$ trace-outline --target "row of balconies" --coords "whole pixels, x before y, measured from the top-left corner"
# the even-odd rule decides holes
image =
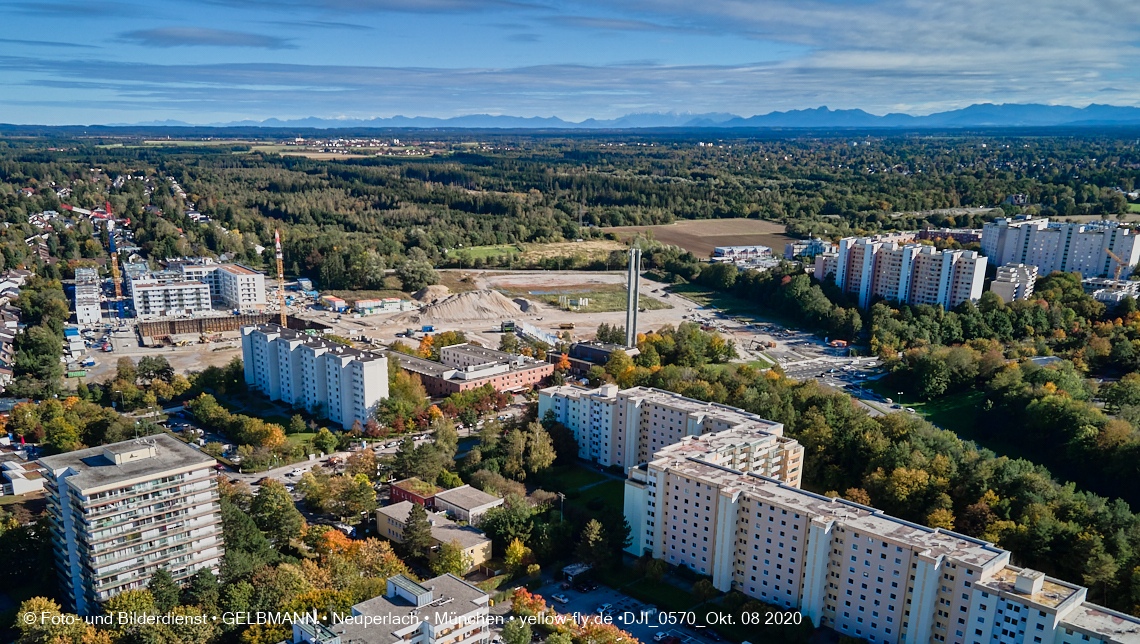
[[[165,525],[169,528],[170,524],[184,522],[189,525],[211,521],[220,509],[219,503],[208,503],[195,506],[188,506],[182,509],[140,520],[131,521],[108,529],[96,531],[82,530],[82,535],[88,542],[93,544],[93,548],[102,548],[102,542],[120,535],[139,531],[145,528]]]
[[[132,558],[118,563],[112,568],[106,567],[96,570],[85,564],[85,569],[93,579],[96,587],[118,584],[139,576],[148,576],[159,564],[168,569],[186,563],[214,556],[209,551],[222,545],[222,540],[211,537],[202,541],[188,543],[183,546],[168,549],[156,554]],[[125,569],[129,572],[122,573]]]

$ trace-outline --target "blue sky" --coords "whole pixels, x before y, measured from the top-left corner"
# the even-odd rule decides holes
[[[742,116],[821,106],[925,114],[981,102],[1140,105],[1140,3],[1129,0],[623,0],[163,0],[158,2],[0,1],[0,123],[91,124],[175,119],[198,124],[264,118],[428,116],[444,117],[479,113],[558,117],[575,121],[641,112],[731,112]]]

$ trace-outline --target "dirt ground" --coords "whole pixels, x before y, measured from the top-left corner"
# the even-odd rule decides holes
[[[140,347],[137,335],[132,327],[131,331],[117,332],[112,336],[113,352],[92,351],[87,354],[95,359],[96,363],[94,367],[87,368],[86,382],[102,382],[114,376],[118,359],[122,357],[129,357],[136,362],[143,356],[164,356],[177,373],[185,374],[200,371],[209,366],[222,366],[241,354],[240,331],[222,333],[222,341],[205,344],[193,344],[183,347],[164,347],[158,348]],[[196,340],[198,336],[175,336],[174,340],[189,339]],[[67,386],[74,387],[77,383],[77,379],[67,379]]]
[[[583,254],[590,258],[604,257],[614,250],[623,250],[627,247],[620,243],[606,240],[570,242],[524,245],[526,251],[522,254],[526,260],[535,260],[550,257],[560,257],[571,256],[575,254]]]
[[[785,244],[796,239],[784,234],[784,225],[753,219],[719,219],[715,220],[687,220],[661,226],[632,226],[605,228],[605,232],[613,232],[624,238],[647,231],[652,231],[654,239],[666,244],[674,245],[689,251],[702,258],[709,257],[715,247],[734,245],[763,245],[771,247],[774,254],[782,256]]]

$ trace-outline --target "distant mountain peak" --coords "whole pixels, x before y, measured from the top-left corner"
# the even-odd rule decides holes
[[[1069,106],[1033,104],[996,104],[987,102],[923,116],[894,113],[878,116],[857,108],[834,110],[825,105],[814,108],[796,109],[746,117],[728,113],[656,112],[637,112],[611,119],[587,119],[580,122],[567,121],[555,116],[546,117],[475,114],[446,118],[402,115],[364,119],[349,117],[251,120],[208,124],[215,127],[297,127],[322,129],[375,128],[512,129],[634,129],[657,128],[892,128],[1021,127],[1140,125],[1140,108],[1094,104],[1081,108]],[[133,124],[146,127],[186,127],[191,125],[176,119]]]

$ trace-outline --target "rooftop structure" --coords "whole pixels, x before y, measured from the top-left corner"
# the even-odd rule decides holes
[[[1038,270],[1036,266],[1021,264],[1012,264],[998,268],[996,278],[991,282],[990,290],[1000,296],[1004,302],[1027,299],[1032,296],[1038,274]]]
[[[444,513],[429,513],[428,518],[431,528],[433,559],[439,547],[444,544],[457,543],[471,559],[471,570],[491,559],[491,540],[482,531],[470,526],[463,526],[447,518]],[[398,543],[403,543],[403,532],[414,504],[406,500],[376,509],[377,530],[380,535]]]

